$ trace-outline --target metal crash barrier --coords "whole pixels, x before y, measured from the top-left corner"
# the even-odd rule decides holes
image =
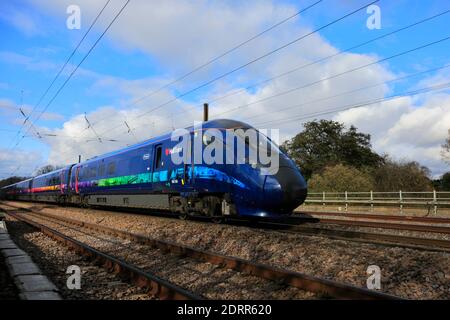
[[[375,192],[371,191],[363,192],[310,192],[304,204],[321,204],[322,206],[331,205],[343,205],[347,212],[350,205],[370,206],[370,211],[374,211],[374,206],[398,207],[401,214],[403,211],[404,207],[425,208],[430,212],[437,214],[439,208],[445,208],[450,209],[450,192],[446,191],[412,192],[407,192],[399,190],[394,192]]]

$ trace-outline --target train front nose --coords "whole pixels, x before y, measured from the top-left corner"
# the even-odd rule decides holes
[[[277,194],[277,209],[284,212],[291,212],[296,208],[303,203],[307,195],[307,186],[304,178],[296,168],[282,166],[279,169],[277,173],[266,180],[264,187],[265,196],[271,194]]]

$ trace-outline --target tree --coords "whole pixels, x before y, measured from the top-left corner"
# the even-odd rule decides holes
[[[358,132],[356,127],[352,126],[346,131],[344,124],[338,122],[325,120],[307,122],[304,126],[304,130],[300,133],[290,140],[285,142],[282,147],[297,164],[306,178],[309,179],[313,173],[318,173],[327,166],[332,166],[338,164],[342,164],[358,168],[371,167],[376,167],[383,163],[383,158],[371,150],[370,135]]]
[[[7,179],[0,180],[0,188],[22,181],[28,179],[27,177],[22,177],[12,176],[14,177],[5,178]]]
[[[400,190],[405,191],[430,191],[433,189],[431,180],[429,177],[430,173],[429,169],[414,161],[408,162],[398,162],[391,160],[393,159],[386,158],[384,164],[374,170],[373,174],[375,186],[375,191],[387,192]]]
[[[440,180],[440,184],[439,189],[443,191],[450,191],[450,172],[444,173]]]
[[[63,167],[60,166],[48,165],[42,167],[36,171],[36,175],[40,175],[57,170]]]
[[[445,142],[442,146],[441,154],[442,158],[446,163],[450,164],[450,128],[448,131],[448,136],[445,141]]]
[[[351,191],[349,192],[368,191],[373,190],[373,180],[370,174],[361,170],[351,167],[339,164],[338,165],[326,167],[322,173],[314,173],[308,182],[308,187],[311,192],[336,192]]]

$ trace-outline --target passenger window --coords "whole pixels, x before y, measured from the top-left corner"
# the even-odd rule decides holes
[[[155,169],[161,168],[163,166],[162,155],[162,146],[160,145],[156,147],[155,162]]]
[[[112,175],[115,174],[116,170],[116,166],[115,162],[111,162],[110,164],[109,162],[107,169],[107,173],[108,175]]]
[[[105,164],[101,164],[99,167],[98,172],[99,177],[100,177],[104,176],[105,172]]]

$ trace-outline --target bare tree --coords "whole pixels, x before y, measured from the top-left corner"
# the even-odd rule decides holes
[[[443,160],[448,164],[450,164],[450,128],[448,131],[448,136],[445,141],[445,142],[442,146],[441,155]]]
[[[426,167],[421,165],[417,162],[413,161],[395,161],[387,157],[385,160],[385,164],[374,170],[375,191],[389,192],[394,190],[411,191],[432,191],[432,184],[430,178],[430,170]]]
[[[42,167],[36,171],[36,175],[40,175],[54,171],[59,169],[63,167],[61,166],[47,165]]]

